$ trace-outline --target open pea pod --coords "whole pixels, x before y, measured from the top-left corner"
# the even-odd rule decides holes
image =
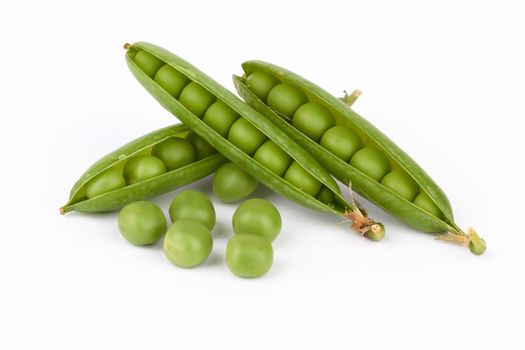
[[[334,179],[314,158],[287,135],[264,117],[215,81],[181,58],[153,44],[141,42],[126,45],[126,61],[131,72],[149,93],[166,109],[176,116],[186,125],[239,167],[277,193],[300,204],[315,210],[331,213],[351,220],[353,229],[371,240],[380,240],[384,234],[384,227],[367,217],[366,212],[355,203],[346,201]],[[283,161],[278,164],[274,160],[278,158]],[[256,155],[265,153],[260,157]]]
[[[154,197],[168,192],[185,185],[192,183],[213,173],[222,164],[227,161],[225,157],[217,153],[196,161],[192,163],[133,184],[126,184],[122,172],[126,162],[136,157],[151,154],[154,147],[171,138],[183,138],[191,131],[182,123],[157,130],[134,140],[103,157],[92,165],[77,181],[70,192],[70,198],[67,204],[60,208],[61,215],[71,211],[84,212],[103,212],[117,210],[129,203]],[[87,195],[89,187],[99,186],[93,196]],[[98,180],[99,184],[92,185]],[[105,189],[99,190],[102,185]]]
[[[278,66],[260,61],[249,61],[242,64],[244,72],[243,77],[233,76],[234,84],[241,97],[250,105],[261,113],[320,161],[337,179],[346,184],[350,184],[354,190],[391,214],[417,229],[425,232],[440,233],[447,232],[437,238],[466,245],[476,255],[482,254],[486,248],[485,242],[471,228],[464,232],[455,224],[450,204],[445,194],[420,166],[384,134],[349,107],[357,97],[357,93],[339,100],[321,88],[298,75]]]

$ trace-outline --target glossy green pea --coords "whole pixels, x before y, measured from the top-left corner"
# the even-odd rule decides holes
[[[345,219],[351,219],[354,223],[353,227],[361,233],[366,232],[377,225],[362,212],[344,199],[339,188],[333,179],[314,157],[307,152],[282,131],[226,89],[181,58],[157,46],[147,43],[142,42],[127,46],[126,62],[132,73],[151,95],[159,101],[162,106],[175,115],[181,121],[242,169],[275,192],[310,208],[334,214]],[[333,191],[336,201],[336,205],[327,205],[302,190],[298,190],[295,185],[278,176],[238,147],[228,139],[219,134],[202,120],[199,116],[183,106],[180,101],[158,87],[132,60],[133,54],[136,50],[147,50],[189,78],[195,83],[203,87],[217,99],[223,102],[240,116],[239,120],[245,119],[257,130],[273,141],[295,161],[299,163],[306,173],[316,181]],[[261,142],[255,145],[260,146]]]
[[[247,77],[246,81],[248,88],[256,94],[261,100],[266,101],[268,95],[272,88],[279,84],[280,82],[276,77],[272,75],[262,71],[254,72]]]
[[[393,170],[386,175],[381,181],[381,183],[409,201],[414,200],[419,191],[419,187],[417,183],[405,172],[401,170]]]
[[[242,234],[240,235],[235,235],[228,241],[226,249],[226,259],[227,265],[232,273],[239,277],[248,278],[254,278],[259,277],[267,273],[270,269],[273,263],[273,249],[270,242],[264,238],[260,236],[252,234]]]
[[[174,197],[169,208],[169,213],[172,223],[182,219],[194,220],[203,224],[210,230],[214,227],[216,220],[215,210],[211,201],[207,196],[200,192],[193,190],[187,190]]]
[[[164,64],[164,62],[158,58],[144,50],[140,50],[135,56],[134,60],[138,67],[140,67],[150,78],[154,78],[156,73]]]
[[[287,153],[271,140],[268,140],[258,148],[253,156],[254,160],[255,160],[278,176],[283,176],[290,163],[292,159]]]
[[[421,192],[420,194],[416,196],[413,202],[415,205],[425,210],[431,214],[439,218],[439,217],[443,216],[441,211],[432,200],[428,195],[426,192]]]
[[[390,170],[390,164],[388,158],[381,152],[375,148],[371,147],[365,147],[358,151],[353,155],[351,159],[350,164],[375,180],[380,181]]]
[[[282,222],[280,214],[276,207],[268,201],[258,198],[253,198],[242,203],[236,210],[232,218],[232,223],[235,234],[254,234],[264,238],[271,242],[277,237],[281,230],[282,226]]]
[[[226,137],[232,125],[239,117],[235,112],[222,101],[216,101],[209,107],[203,117],[203,121],[213,129],[224,137]]]
[[[317,103],[309,102],[298,108],[293,117],[293,126],[302,132],[308,137],[314,141],[319,142],[326,131],[335,125],[335,119],[328,109]]]
[[[201,118],[210,105],[215,101],[215,97],[202,86],[194,82],[190,82],[182,91],[179,98],[180,103],[186,107],[189,111],[199,118]]]
[[[325,187],[322,187],[317,197],[321,202],[322,202],[329,205],[334,205],[335,201],[335,198],[332,191]]]
[[[241,118],[234,122],[229,131],[228,135],[228,139],[232,144],[236,146],[244,152],[249,155],[253,155],[257,149],[267,138],[264,134],[255,127],[247,120],[243,118]]]
[[[126,185],[122,172],[123,165],[129,160],[138,155],[150,154],[153,148],[167,139],[184,137],[188,132],[188,128],[182,124],[178,124],[153,131],[134,140],[106,155],[96,162],[85,171],[72,188],[68,203],[59,209],[62,214],[70,211],[85,212],[100,212],[118,210],[127,204],[151,198],[196,181],[213,173],[220,165],[226,161],[225,157],[220,154],[215,154],[182,167],[159,175],[129,186]]]
[[[165,165],[168,171],[174,170],[192,163],[196,160],[195,150],[190,142],[181,138],[173,137],[162,142],[153,147],[152,151],[152,155],[160,159]]]
[[[217,153],[217,150],[206,141],[194,132],[189,132],[185,138],[188,141],[193,145],[195,152],[197,160],[203,159],[208,157]]]
[[[129,185],[137,183],[153,177],[157,176],[166,172],[166,167],[162,161],[158,157],[144,155],[132,158],[125,163],[124,167],[123,174],[127,184]]]
[[[86,184],[86,194],[87,198],[92,198],[97,196],[126,186],[126,182],[122,174],[119,170],[112,168],[108,169],[91,180]]]
[[[270,92],[267,99],[267,103],[269,107],[286,116],[292,118],[297,109],[302,105],[308,102],[308,98],[301,90],[294,86],[287,84],[283,83],[274,87]]]
[[[180,267],[191,268],[200,265],[207,259],[211,252],[213,247],[213,240],[210,232],[208,228],[200,222],[186,219],[182,219],[175,222],[170,226],[166,234],[163,245],[165,256],[174,264]]]
[[[320,145],[342,160],[348,162],[353,154],[358,150],[362,148],[363,144],[359,136],[353,130],[341,125],[337,125],[327,130],[322,136],[320,143]]]
[[[139,201],[127,205],[121,210],[118,216],[118,224],[119,230],[126,240],[135,245],[148,245],[153,244],[160,240],[166,231],[167,225],[165,216],[161,209],[156,205],[147,201]]]
[[[297,188],[311,196],[315,197],[321,188],[322,184],[310,174],[297,162],[293,161],[285,173],[283,178]]]
[[[221,202],[228,203],[233,203],[237,202],[253,193],[256,189],[258,185],[258,181],[236,165],[230,162],[228,162],[218,168],[212,180],[212,188],[214,193]]]
[[[159,85],[171,95],[176,98],[178,98],[185,86],[189,84],[190,80],[185,76],[170,66],[166,64],[157,71],[154,79]]]

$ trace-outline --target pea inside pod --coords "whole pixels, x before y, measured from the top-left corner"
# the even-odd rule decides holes
[[[227,159],[223,156],[217,153],[189,162],[196,146],[187,140],[182,148],[176,147],[171,149],[172,140],[183,140],[189,133],[188,128],[181,124],[157,130],[132,141],[107,155],[96,162],[84,173],[72,188],[69,201],[59,210],[63,214],[70,211],[87,212],[100,212],[117,210],[130,203],[147,199],[170,191],[181,186],[191,183],[211,174]],[[155,161],[151,170],[141,160],[139,166],[135,163],[137,158],[150,157],[154,151],[159,156]],[[182,157],[184,161],[179,161],[181,154],[185,152],[189,153]]]
[[[346,184],[350,184],[359,193],[395,216],[419,230],[438,233],[447,232],[446,240],[453,240],[470,246],[470,242],[479,242],[477,234],[466,233],[461,230],[454,221],[450,204],[444,193],[426,173],[404,152],[370,123],[352,110],[347,104],[352,104],[360,93],[356,93],[339,100],[319,87],[303,78],[281,67],[261,61],[250,61],[243,64],[244,75],[233,79],[238,92],[244,100],[312,154],[339,180]],[[268,81],[280,81],[271,90],[266,102],[253,87]],[[296,111],[290,124],[291,107],[285,112],[286,103],[290,103]],[[478,244],[471,252],[485,250]],[[289,97],[292,91],[294,96],[305,96],[301,99]],[[304,108],[310,109],[309,113],[299,113]],[[279,106],[281,100],[286,102]],[[300,119],[296,121],[298,112]]]
[[[366,216],[361,210],[345,200],[342,196],[339,188],[331,176],[312,156],[280,130],[262,116],[203,73],[179,57],[159,47],[148,43],[141,42],[127,46],[126,62],[131,71],[142,85],[168,110],[174,114],[197,135],[228,158],[246,173],[276,192],[301,204],[317,210],[328,212],[351,220],[356,231],[368,237],[377,235],[377,231],[383,231],[382,227]],[[137,52],[146,51],[173,68],[190,80],[177,98],[154,80],[135,63]],[[259,85],[261,95],[268,93],[267,99],[281,112],[291,117],[299,107],[307,101],[307,97],[299,90],[270,79]],[[268,158],[263,152],[258,152],[261,147],[270,148],[274,147],[286,155],[272,164],[258,160]],[[333,193],[333,203],[325,203],[315,197],[322,187]],[[278,91],[283,91],[289,95],[290,99],[280,97]]]

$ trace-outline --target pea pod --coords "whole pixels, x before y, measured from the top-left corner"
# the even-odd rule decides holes
[[[353,202],[349,203],[344,199],[336,182],[324,168],[307,152],[268,120],[226,89],[183,59],[155,45],[143,42],[139,42],[132,45],[126,44],[126,63],[136,78],[159,103],[210,144],[239,167],[275,192],[283,196],[309,208],[338,215],[350,220],[354,229],[370,239],[379,240],[384,236],[384,227],[367,217],[366,212]],[[269,141],[273,142],[277,148],[278,153],[289,160],[283,164],[289,166],[284,176],[279,176],[266,165],[251,156],[258,151],[260,146]],[[229,110],[228,127],[214,128],[209,123],[212,108],[216,110]],[[322,198],[333,198],[333,202],[325,203],[314,196],[321,188],[326,189],[334,195]],[[222,108],[213,107],[217,102]],[[165,77],[168,70],[170,78]]]
[[[105,156],[93,164],[80,178],[73,187],[70,194],[70,198],[67,204],[59,209],[62,214],[72,211],[83,212],[103,212],[117,210],[129,203],[153,197],[170,191],[174,189],[196,181],[213,173],[221,164],[225,162],[226,158],[219,154],[215,154],[186,165],[139,182],[127,185],[123,183],[112,190],[88,198],[87,189],[99,175],[114,171],[116,177],[121,176],[126,163],[131,159],[150,154],[155,146],[175,137],[185,137],[190,131],[186,126],[179,124],[157,130],[132,141]]]
[[[454,221],[452,210],[449,201],[444,193],[423,169],[383,133],[349,107],[361,93],[355,93],[342,99],[338,99],[316,85],[297,75],[281,67],[261,61],[249,61],[242,64],[244,72],[243,77],[233,76],[234,84],[241,97],[250,105],[261,113],[314,156],[340,181],[351,186],[357,192],[399,219],[421,231],[436,233],[448,232],[438,238],[467,245],[474,254],[479,255],[485,251],[486,245],[472,229],[463,232]]]

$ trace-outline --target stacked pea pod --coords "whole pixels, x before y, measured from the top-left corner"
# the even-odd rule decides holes
[[[373,221],[353,200],[349,202],[344,199],[337,184],[327,171],[307,152],[280,129],[219,84],[179,57],[159,47],[148,43],[141,42],[126,46],[126,63],[137,79],[163,107],[178,117],[183,123],[243,170],[277,193],[298,203],[313,209],[330,213],[350,220],[354,229],[365,237],[374,240],[382,239],[384,232],[383,226]]]
[[[370,123],[356,113],[349,106],[359,94],[354,94],[341,100],[334,97],[324,90],[303,78],[283,68],[261,61],[249,61],[242,65],[244,72],[242,77],[234,76],[234,83],[239,93],[247,103],[263,114],[272,122],[319,160],[337,179],[346,184],[350,184],[359,193],[399,219],[419,230],[426,232],[443,233],[439,238],[447,241],[459,243],[468,246],[472,253],[479,255],[485,251],[486,245],[473,229],[462,231],[455,222],[450,204],[445,194],[422,168],[394,143]]]

